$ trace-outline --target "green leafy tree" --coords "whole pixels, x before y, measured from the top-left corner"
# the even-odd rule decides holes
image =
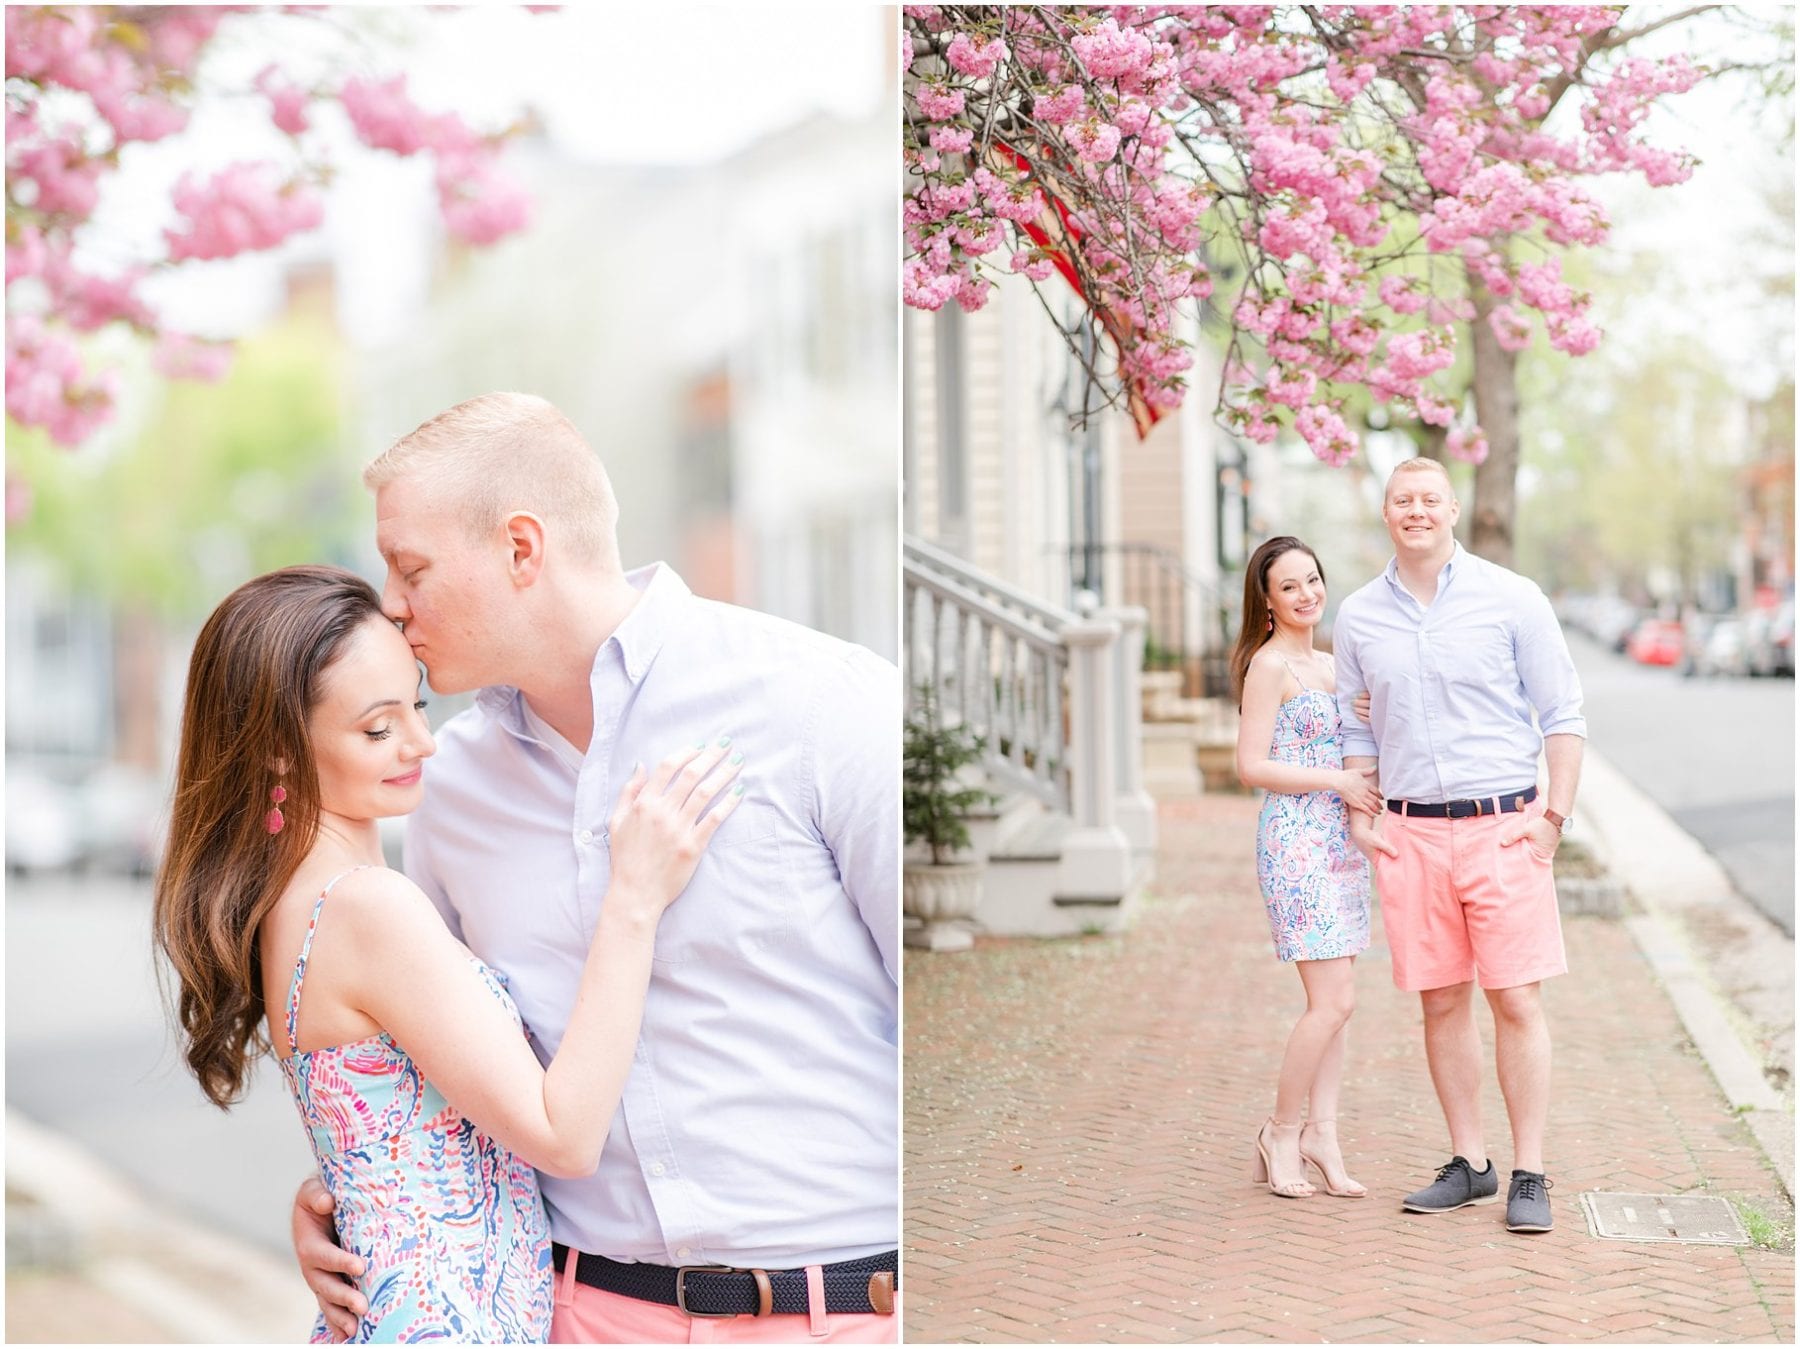
[[[298,316],[243,343],[231,373],[218,385],[156,384],[150,392],[159,404],[140,432],[108,457],[94,450],[77,456],[55,447],[44,433],[15,433],[10,468],[32,495],[31,509],[7,531],[8,556],[28,555],[47,560],[72,590],[180,623],[207,613],[230,587],[262,571],[302,561],[347,560],[365,525],[354,468],[341,448],[337,344],[324,317]]]

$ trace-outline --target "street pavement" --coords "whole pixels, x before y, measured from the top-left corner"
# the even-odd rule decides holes
[[[1428,1216],[1402,1214],[1398,1202],[1448,1157],[1443,1125],[1423,1060],[1417,1000],[1394,991],[1382,936],[1358,963],[1358,993],[1340,1129],[1353,1174],[1370,1187],[1370,1198],[1281,1200],[1249,1180],[1252,1134],[1270,1109],[1281,1046],[1303,1003],[1296,974],[1274,960],[1252,860],[1256,799],[1220,793],[1161,807],[1157,891],[1127,935],[1052,942],[981,939],[971,953],[909,953],[905,971],[907,1332],[909,1342],[1344,1341],[1369,1342],[1794,1342],[1792,1212],[1779,1179],[1714,1080],[1626,926],[1605,918],[1564,919],[1572,975],[1545,985],[1556,1055],[1548,1153],[1556,1231],[1532,1238],[1507,1234],[1501,1205]],[[1584,1191],[1720,1194],[1765,1217],[1770,1248],[1615,1242],[1590,1237],[1577,1198]],[[1504,1174],[1512,1166],[1504,1110],[1489,1069],[1483,1101],[1490,1150]]]
[[[314,1163],[293,1106],[276,1072],[259,1071],[244,1101],[227,1115],[209,1104],[178,1058],[151,960],[148,884],[103,874],[10,879],[6,900],[7,1289],[5,1334],[9,1342],[275,1342],[304,1340],[313,1307],[285,1236],[292,1194]]]
[[[259,1066],[245,1099],[226,1114],[209,1103],[180,1060],[152,960],[149,884],[104,874],[12,879],[7,891],[6,1022],[6,1097],[9,1108],[64,1135],[140,1185],[151,1203],[166,1207],[170,1217],[200,1222],[289,1261],[288,1214],[297,1184],[316,1169],[304,1132],[279,1073],[267,1062]]]
[[[1590,742],[1720,860],[1738,888],[1790,937],[1794,935],[1795,825],[1795,686],[1792,680],[1683,676],[1673,669],[1639,665],[1572,631],[1568,641],[1582,680]]]

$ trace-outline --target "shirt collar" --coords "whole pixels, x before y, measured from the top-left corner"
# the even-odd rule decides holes
[[[1454,576],[1462,559],[1466,554],[1460,542],[1453,542],[1453,551],[1438,575],[1438,583],[1440,588]],[[1404,589],[1398,574],[1398,555],[1390,558],[1383,574],[1390,586],[1399,589]]]
[[[626,573],[625,580],[641,593],[636,604],[597,652],[590,679],[596,676],[609,646],[616,644],[629,682],[637,685],[652,664],[666,635],[674,626],[692,593],[676,572],[665,563],[659,562]],[[492,717],[504,719],[520,698],[518,689],[507,684],[482,687],[475,696],[475,703]],[[514,730],[524,730],[523,718],[513,717]]]
[[[617,644],[628,678],[634,685],[640,682],[654,660],[666,636],[676,624],[692,595],[689,589],[673,568],[661,561],[626,573],[626,581],[640,592],[640,598],[607,641]],[[603,643],[596,657],[596,671],[607,644]]]

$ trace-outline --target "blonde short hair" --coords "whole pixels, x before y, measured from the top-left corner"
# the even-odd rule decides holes
[[[1394,479],[1403,473],[1426,471],[1432,471],[1441,474],[1450,490],[1453,499],[1455,495],[1454,487],[1447,467],[1441,461],[1428,457],[1420,456],[1404,460],[1397,464],[1391,472],[1384,490],[1384,496],[1392,490]]]
[[[616,532],[618,508],[604,467],[573,424],[547,400],[528,394],[495,392],[467,400],[435,416],[396,442],[363,469],[363,484],[373,492],[403,476],[425,474],[473,534],[485,536],[515,511],[528,511],[552,527],[574,557],[620,569]]]

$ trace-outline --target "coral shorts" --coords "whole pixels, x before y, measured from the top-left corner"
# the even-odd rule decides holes
[[[623,1344],[725,1344],[898,1343],[901,1293],[895,1292],[895,1312],[887,1315],[842,1313],[756,1317],[693,1318],[674,1307],[643,1301],[580,1284],[572,1277],[575,1266],[571,1260],[557,1277],[555,1304],[550,1343]],[[821,1283],[818,1305],[824,1302]]]
[[[1458,819],[1411,817],[1388,811],[1382,815],[1381,834],[1399,850],[1395,858],[1376,852],[1374,870],[1396,986],[1403,991],[1418,992],[1476,980],[1484,990],[1517,987],[1567,972],[1551,860],[1541,856],[1529,838],[1501,847],[1500,836],[1521,822],[1518,813]],[[1543,814],[1542,796],[1524,812],[1532,819]]]

